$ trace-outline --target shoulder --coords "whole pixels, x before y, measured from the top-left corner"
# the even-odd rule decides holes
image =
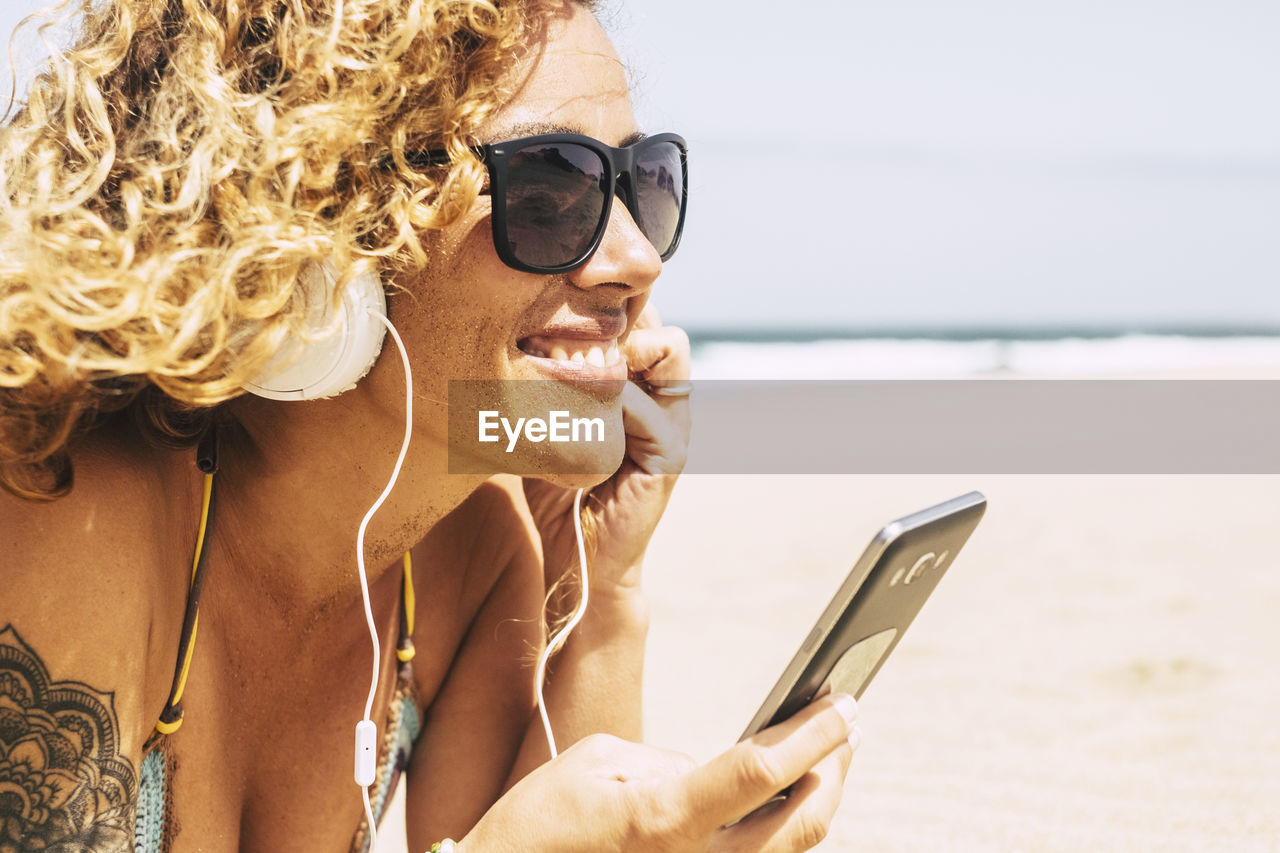
[[[0,801],[0,820],[19,844],[58,841],[65,831],[91,833],[108,849],[125,849],[131,842],[133,805],[136,800],[141,751],[149,725],[145,718],[151,702],[146,683],[150,659],[146,646],[152,622],[138,596],[147,554],[129,554],[132,535],[116,533],[136,505],[137,473],[121,470],[118,489],[109,494],[100,491],[92,463],[77,466],[77,481],[68,495],[52,502],[31,502],[0,492],[0,564],[3,568],[3,592],[0,596],[0,705],[10,737],[0,737],[0,763],[26,768],[13,782],[42,807],[9,811]]]
[[[149,707],[155,703],[147,681],[163,681],[162,642],[171,639],[170,617],[180,622],[185,593],[182,563],[169,566],[172,582],[165,576],[164,563],[178,559],[176,545],[159,530],[173,519],[157,496],[165,493],[165,475],[141,450],[88,441],[75,448],[76,481],[69,495],[51,502],[31,502],[0,492],[0,565],[4,566],[4,594],[0,599],[0,653],[26,685],[43,684],[83,703],[86,715],[90,706],[107,709],[96,714],[97,724],[116,726],[116,743],[133,744],[145,734]]]
[[[160,496],[173,489],[153,455],[139,448],[93,440],[81,443],[74,451],[75,481],[70,493],[54,501],[29,501],[0,491],[0,551],[4,552],[7,578],[18,586],[56,587],[67,596],[90,594],[99,600],[112,599],[140,581],[147,568],[161,559],[171,546],[160,532],[173,521],[174,512]]]
[[[527,531],[533,529],[532,520],[524,494],[522,478],[512,475],[497,475],[487,480],[476,489],[453,511],[443,520],[471,527],[487,523],[518,527]]]
[[[538,618],[543,592],[541,573],[541,545],[522,492],[519,477],[488,480],[436,524],[413,550],[414,584],[431,595],[416,595],[416,624],[431,625],[443,636],[452,636],[459,642],[481,622]]]
[[[485,566],[498,574],[514,561],[538,557],[537,531],[524,496],[521,478],[503,475],[486,481],[432,528],[423,542],[423,547],[437,557],[446,557],[455,564],[465,564],[477,570]],[[497,574],[489,576],[492,582]]]

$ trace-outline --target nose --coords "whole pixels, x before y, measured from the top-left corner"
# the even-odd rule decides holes
[[[662,265],[660,254],[636,224],[622,199],[615,197],[605,233],[596,251],[584,264],[569,273],[570,281],[581,288],[593,287],[603,284],[622,285],[638,294],[650,289],[661,271]]]

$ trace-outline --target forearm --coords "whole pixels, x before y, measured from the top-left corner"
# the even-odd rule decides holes
[[[588,611],[560,653],[551,659],[544,691],[557,740],[564,747],[590,734],[605,733],[636,742],[642,739],[642,685],[645,648],[649,624],[648,600],[639,589],[603,594],[593,589]]]
[[[642,684],[645,647],[649,621],[648,602],[638,588],[598,590],[593,586],[588,610],[562,650],[551,659],[543,692],[557,747],[561,751],[590,734],[605,733],[636,742],[642,739]],[[536,714],[530,725],[511,780],[512,784],[550,756],[542,721]]]

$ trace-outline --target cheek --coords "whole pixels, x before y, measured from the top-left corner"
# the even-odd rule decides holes
[[[428,268],[409,288],[403,298],[407,304],[406,320],[417,351],[440,378],[494,378],[496,368],[506,361],[516,325],[526,308],[520,301],[521,288],[512,279],[514,272],[505,266],[493,251],[487,218],[482,217],[444,232],[428,246],[430,261]]]

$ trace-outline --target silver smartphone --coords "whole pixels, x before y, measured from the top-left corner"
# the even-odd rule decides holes
[[[978,524],[986,509],[986,499],[981,493],[973,492],[886,524],[867,547],[742,735],[743,739],[783,721],[811,702],[825,687],[860,698]]]

